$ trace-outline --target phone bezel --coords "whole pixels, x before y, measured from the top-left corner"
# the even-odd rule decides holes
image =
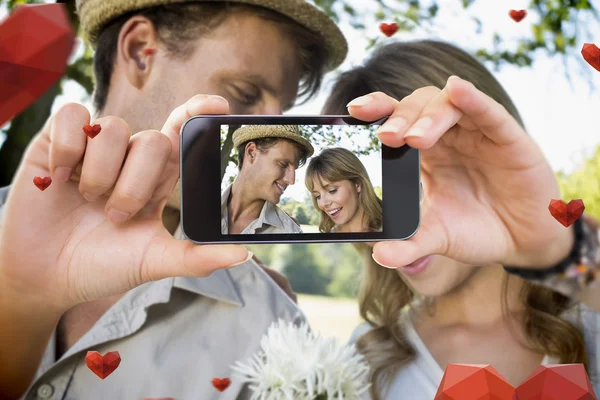
[[[409,239],[417,232],[420,222],[420,150],[405,146],[395,149],[382,144],[383,232],[323,233],[261,234],[221,234],[221,170],[220,155],[221,151],[220,130],[221,125],[361,125],[381,125],[387,118],[368,123],[349,116],[302,116],[278,115],[274,116],[238,115],[193,116],[181,127],[180,154],[181,199],[180,216],[182,233],[191,241],[200,244],[214,244],[241,243],[252,244],[285,243],[371,242]],[[209,190],[196,190],[198,185],[212,188]],[[186,161],[197,159],[196,163],[186,163]],[[191,186],[185,182],[195,182]],[[219,211],[217,216],[214,210]]]

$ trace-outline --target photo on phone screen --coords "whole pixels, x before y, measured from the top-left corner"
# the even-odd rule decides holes
[[[420,217],[420,198],[419,151],[406,146],[393,148],[382,145],[375,133],[383,121],[367,123],[348,117],[238,116],[203,116],[190,119],[182,128],[181,175],[181,210],[183,231],[190,240],[200,243],[244,242],[248,243],[370,241],[407,239],[417,231]]]
[[[231,125],[221,125],[221,156],[230,160],[222,174],[221,193],[221,234],[267,234],[334,233],[379,231],[383,230],[381,142],[372,140],[378,126],[318,125],[245,125],[234,128],[234,138],[245,137],[238,146],[226,146],[226,139],[232,129]],[[255,208],[250,220],[236,217],[245,213],[245,207]]]

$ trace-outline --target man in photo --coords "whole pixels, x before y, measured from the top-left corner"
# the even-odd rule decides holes
[[[277,206],[287,187],[295,183],[295,172],[315,151],[310,142],[299,134],[298,126],[291,125],[271,125],[251,126],[240,127],[233,135],[233,141],[238,153],[238,167],[240,171],[233,184],[224,191],[221,198],[221,234],[290,233],[302,233],[299,223]]]

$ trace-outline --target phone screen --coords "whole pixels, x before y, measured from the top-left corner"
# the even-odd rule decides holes
[[[380,141],[372,140],[378,126],[320,125],[249,125],[239,126],[221,125],[221,157],[226,167],[222,170],[221,195],[221,234],[334,233],[379,231],[383,229],[382,201],[383,197],[381,148]],[[227,138],[239,132],[249,137],[236,147],[227,145]],[[307,141],[295,140],[297,135]]]
[[[418,229],[420,189],[418,150],[405,147],[396,149],[383,146],[375,134],[382,122],[367,123],[347,117],[299,117],[277,116],[270,117],[223,116],[213,117],[203,116],[186,124],[182,130],[182,215],[183,231],[191,240],[204,243],[242,242],[253,243],[400,240],[411,236]]]

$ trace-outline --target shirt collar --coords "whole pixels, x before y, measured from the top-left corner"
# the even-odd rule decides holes
[[[217,270],[207,277],[202,278],[192,277],[176,277],[173,282],[173,287],[179,288],[185,290],[217,300],[240,306],[244,305],[243,300],[233,277],[229,270]],[[181,224],[174,233],[175,239],[186,239],[181,229]]]
[[[258,220],[261,222],[283,229],[284,228],[284,224],[280,217],[278,213],[277,206],[267,201],[266,201],[264,205]]]
[[[284,224],[279,215],[278,211],[277,206],[267,201],[266,200],[256,221],[255,222],[258,227],[261,227],[265,223],[282,229],[284,228]],[[223,217],[227,222],[227,203],[232,189],[232,185],[229,185],[222,194],[221,199],[221,212]]]

